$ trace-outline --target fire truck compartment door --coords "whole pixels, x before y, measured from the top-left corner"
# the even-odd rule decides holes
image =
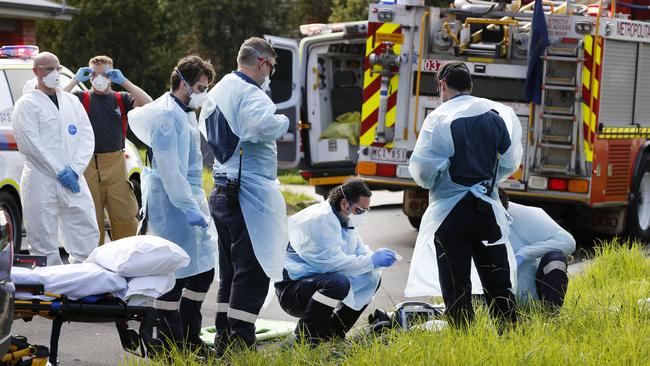
[[[278,140],[278,153],[279,167],[284,169],[293,168],[297,166],[301,159],[300,150],[300,132],[299,128],[301,91],[300,87],[299,72],[299,59],[298,44],[296,40],[265,35],[264,38],[270,43],[277,53],[276,66],[275,72],[271,77],[270,91],[266,91],[277,106],[277,112],[286,115],[290,122],[288,132]]]

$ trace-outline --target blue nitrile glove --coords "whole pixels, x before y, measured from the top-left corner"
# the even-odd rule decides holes
[[[93,71],[92,68],[88,67],[80,67],[74,77],[76,81],[81,83],[85,82],[89,80]]]
[[[515,256],[517,267],[520,267],[521,265],[525,260],[522,256],[518,255]]]
[[[79,179],[75,179],[72,183],[70,189],[73,193],[79,193],[80,191],[80,186],[78,180]]]
[[[62,185],[70,190],[74,193],[80,193],[80,188],[78,182],[78,177],[76,173],[68,166],[67,166],[58,174],[57,179]]]
[[[397,258],[395,252],[389,249],[385,248],[381,248],[376,251],[371,255],[371,259],[373,264],[375,268],[378,267],[388,267],[394,264]]]
[[[193,210],[188,210],[190,211],[185,212],[185,216],[188,223],[193,226],[199,226],[204,228],[208,226],[208,224],[203,215],[203,214],[197,211]]]
[[[122,85],[127,80],[123,74],[119,69],[112,69],[108,71],[107,70],[106,74],[109,78],[111,82],[117,84]]]

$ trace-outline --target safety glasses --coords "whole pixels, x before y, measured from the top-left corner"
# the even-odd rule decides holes
[[[62,66],[47,66],[37,65],[36,67],[40,68],[38,69],[44,70],[48,72],[56,71],[60,72],[62,70]]]
[[[355,204],[353,207],[353,210],[356,215],[358,215],[366,213],[370,211],[370,208],[364,208],[359,206]]]
[[[205,84],[201,84],[197,83],[195,84],[199,92],[201,93],[205,92],[208,88],[209,86]]]
[[[268,64],[271,69],[270,75],[272,76],[275,73],[276,67],[277,66],[266,59],[262,57],[258,57],[258,60],[262,61],[267,64]]]

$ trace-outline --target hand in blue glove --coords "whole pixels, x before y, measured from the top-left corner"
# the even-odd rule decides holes
[[[515,256],[517,267],[520,267],[521,265],[525,260],[522,256],[518,255]]]
[[[373,264],[375,268],[380,267],[388,267],[392,266],[395,262],[397,258],[395,252],[389,249],[385,248],[381,248],[376,251],[371,255],[371,259]]]
[[[204,228],[208,226],[208,224],[203,215],[203,214],[197,211],[193,210],[188,210],[185,214],[186,219],[189,224],[193,226],[199,226]]]
[[[108,71],[107,70],[106,74],[109,78],[111,82],[117,84],[122,85],[127,80],[123,74],[119,69],[112,69]]]
[[[72,191],[74,193],[80,193],[80,187],[78,183],[78,177],[76,173],[67,165],[57,176],[58,181],[65,187]]]
[[[80,68],[79,68],[74,78],[77,82],[81,82],[81,83],[85,82],[89,80],[93,71],[92,68],[88,67],[82,67]]]

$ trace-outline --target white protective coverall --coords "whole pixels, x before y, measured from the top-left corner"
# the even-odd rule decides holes
[[[496,188],[490,197],[485,196],[486,188],[479,184],[469,187],[454,183],[451,179],[449,171],[450,157],[454,155],[454,145],[450,127],[452,122],[460,118],[480,115],[491,110],[497,111],[505,123],[510,136],[511,145],[499,159],[496,183],[501,182],[513,174],[519,167],[523,151],[521,141],[521,124],[515,112],[508,106],[485,99],[462,94],[442,104],[426,117],[409,164],[409,172],[418,185],[429,190],[429,205],[422,219],[412,259],[405,293],[406,297],[427,296],[442,296],[439,279],[434,239],[435,233],[449,213],[461,199],[469,192],[478,198],[490,203],[503,237],[493,243],[485,243],[485,245],[506,244],[509,259],[512,285],[516,284],[516,262],[508,241],[509,218],[498,197]],[[475,269],[472,264],[472,293],[478,294],[482,293],[481,282]]]
[[[575,251],[576,243],[572,235],[555,222],[542,208],[521,205],[513,202],[509,202],[508,212],[512,218],[512,223],[510,227],[510,241],[514,254],[523,258],[524,262],[517,267],[517,302],[523,304],[531,300],[538,300],[538,292],[535,280],[540,258],[552,251],[559,251],[566,257]]]
[[[47,256],[48,265],[62,264],[58,249],[60,237],[65,249],[69,254],[69,262],[74,263],[83,262],[97,245],[99,235],[92,198],[83,174],[94,151],[94,136],[90,122],[84,109],[78,98],[57,88],[56,93],[59,106],[58,110],[48,95],[37,89],[29,89],[16,103],[12,117],[14,133],[19,150],[26,158],[21,180],[21,196],[27,239],[30,245],[30,254]],[[59,183],[56,177],[68,165],[77,175],[81,192],[74,193]]]
[[[344,274],[350,280],[350,289],[348,295],[341,301],[346,305],[355,310],[360,310],[371,301],[378,287],[380,278],[380,271],[375,269],[371,257],[373,252],[364,243],[357,229],[348,229],[342,228],[340,220],[335,214],[329,201],[325,201],[309,207],[290,217],[288,226],[290,243],[299,258],[288,257],[285,267],[291,280],[295,280],[315,274],[334,273]]]
[[[260,88],[245,81],[233,72],[223,77],[208,94],[208,99],[204,104],[199,118],[201,131],[207,139],[205,120],[217,107],[225,117],[231,130],[240,140],[232,157],[222,164],[215,160],[213,175],[225,174],[230,179],[237,179],[239,164],[239,149],[243,148],[239,201],[256,258],[267,276],[272,279],[281,279],[286,247],[288,242],[286,206],[277,181],[277,149],[276,140],[285,134],[289,125],[288,117],[276,113],[276,106],[272,101]]]

